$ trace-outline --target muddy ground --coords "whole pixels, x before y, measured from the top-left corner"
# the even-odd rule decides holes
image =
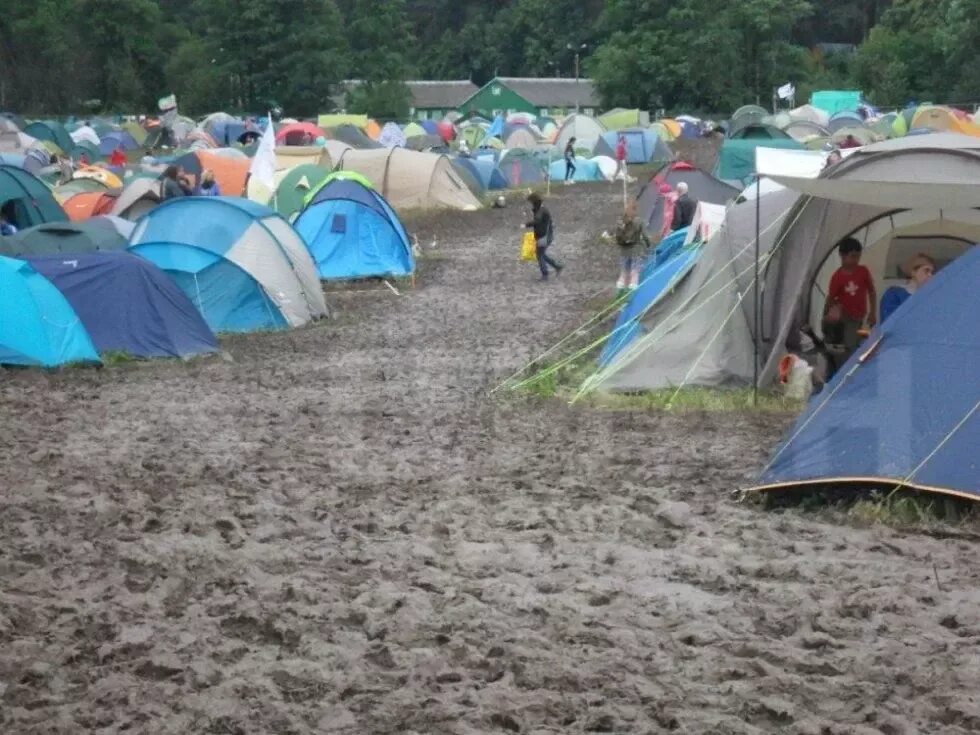
[[[609,185],[561,187],[551,201],[560,229],[555,254],[569,265],[561,280],[541,285],[516,256],[521,231],[518,207],[411,220],[426,253],[418,282],[399,296],[374,283],[330,295],[336,318],[308,329],[224,340],[229,358],[47,373],[24,370],[0,374],[3,509],[0,515],[0,733],[827,733],[967,733],[980,731],[980,584],[975,543],[960,537],[857,528],[798,511],[777,513],[735,503],[729,494],[754,476],[791,416],[605,411],[543,399],[488,398],[487,390],[586,318],[595,299],[612,293],[616,255],[595,240],[617,211],[617,190]]]

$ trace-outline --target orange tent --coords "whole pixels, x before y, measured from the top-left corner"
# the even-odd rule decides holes
[[[95,216],[110,214],[119,192],[96,191],[92,192],[82,192],[71,197],[64,202],[62,206],[71,221],[82,221]]]
[[[182,168],[198,184],[204,171],[210,169],[213,173],[223,195],[234,197],[242,196],[245,188],[245,184],[252,160],[245,158],[233,158],[220,155],[204,150],[190,152],[173,162]]]
[[[371,139],[376,141],[380,138],[382,130],[381,126],[374,120],[370,118],[364,129],[365,134]]]

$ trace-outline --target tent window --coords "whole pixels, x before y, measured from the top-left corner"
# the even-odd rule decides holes
[[[347,218],[345,214],[335,214],[332,219],[331,230],[332,233],[345,234],[347,231]]]

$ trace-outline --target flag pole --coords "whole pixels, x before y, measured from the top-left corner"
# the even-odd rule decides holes
[[[753,406],[757,406],[758,402],[759,368],[759,360],[760,346],[759,342],[760,310],[759,269],[760,246],[759,241],[761,233],[760,217],[761,177],[756,173],[755,237],[754,245],[753,314],[753,353],[754,357],[753,364]]]

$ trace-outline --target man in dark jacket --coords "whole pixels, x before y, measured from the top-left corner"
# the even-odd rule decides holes
[[[688,185],[684,182],[680,182],[676,187],[678,198],[675,204],[672,230],[675,231],[685,227],[689,227],[693,223],[694,217],[697,207],[697,201],[688,196]]]
[[[532,208],[532,219],[525,224],[525,228],[532,228],[535,236],[537,257],[542,281],[547,280],[549,276],[549,264],[555,271],[557,277],[565,267],[555,261],[547,255],[547,248],[553,243],[554,235],[554,227],[552,217],[548,209],[543,206],[543,200],[539,194],[533,192],[526,198]]]

